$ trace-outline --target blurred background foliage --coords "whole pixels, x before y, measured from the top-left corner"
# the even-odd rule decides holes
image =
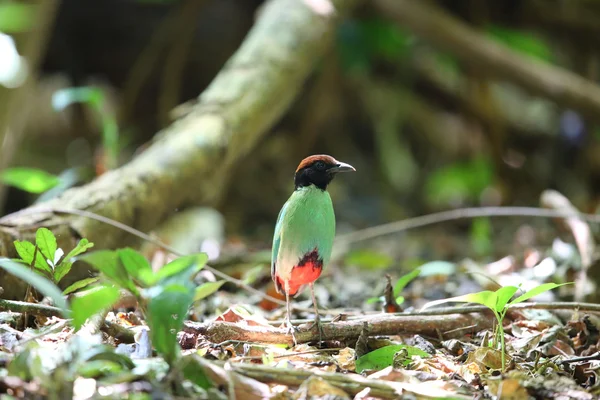
[[[257,149],[231,177],[229,190],[218,205],[229,240],[260,248],[268,248],[278,210],[291,191],[293,171],[300,160],[311,153],[328,153],[355,166],[358,172],[331,185],[341,233],[415,215],[462,206],[499,205],[538,205],[540,192],[549,188],[558,189],[582,211],[596,211],[600,185],[600,132],[597,122],[476,67],[477,63],[465,63],[393,21],[381,8],[367,2],[341,24],[333,50],[323,59],[290,110]],[[134,157],[158,132],[186,110],[239,46],[261,8],[262,0],[4,0],[0,2],[0,31],[8,43],[0,48],[3,69],[0,73],[0,126],[2,183],[6,185],[0,192],[1,214],[12,212],[86,182]],[[440,0],[426,2],[473,28],[481,36],[515,50],[520,57],[565,68],[597,83],[599,76],[598,28],[600,24],[600,2],[591,0],[547,1]],[[536,243],[551,243],[555,235],[541,229],[552,222],[511,219],[464,221],[420,231],[397,247],[381,240],[376,246],[389,255],[369,251],[350,253],[348,263],[386,269],[395,257],[414,258],[498,257]]]

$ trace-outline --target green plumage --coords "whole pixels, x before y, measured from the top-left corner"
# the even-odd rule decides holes
[[[335,233],[335,217],[332,202],[328,192],[312,185],[305,187],[300,187],[295,191],[281,209],[277,222],[274,235],[272,253],[272,266],[271,271],[274,281],[276,276],[283,282],[290,279],[292,270],[305,255],[316,249],[324,265],[330,260]]]

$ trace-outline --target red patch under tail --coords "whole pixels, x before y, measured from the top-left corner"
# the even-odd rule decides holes
[[[297,294],[301,287],[311,283],[318,279],[321,274],[323,267],[323,261],[319,254],[317,249],[314,250],[304,255],[304,256],[297,265],[293,267],[289,283],[289,295],[293,296]],[[285,290],[285,283],[278,275],[276,285]]]

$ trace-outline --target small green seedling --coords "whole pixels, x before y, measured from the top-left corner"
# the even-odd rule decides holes
[[[510,286],[502,287],[495,291],[484,291],[430,302],[424,305],[422,310],[428,308],[444,303],[453,302],[474,303],[483,305],[491,309],[497,321],[494,344],[495,348],[499,346],[502,353],[502,369],[505,370],[505,353],[504,332],[502,322],[510,306],[516,304],[523,302],[542,293],[570,283],[559,284],[551,283],[546,283],[530,290],[515,299],[511,301],[510,300],[520,287]]]
[[[102,250],[83,255],[79,259],[91,265],[98,270],[114,285],[130,292],[137,298],[140,309],[146,316],[150,330],[152,342],[158,353],[162,355],[169,365],[176,366],[180,358],[180,353],[177,343],[177,334],[181,329],[189,308],[193,302],[205,298],[218,290],[224,281],[205,283],[197,287],[192,281],[192,277],[203,268],[208,259],[207,255],[202,253],[181,257],[165,265],[155,273],[146,258],[136,251],[130,248],[114,250]]]
[[[73,263],[73,258],[83,253],[95,245],[86,239],[81,239],[75,248],[71,250],[68,254],[64,255],[64,251],[57,246],[57,241],[53,233],[48,228],[39,228],[36,232],[35,244],[28,241],[15,241],[14,245],[20,259],[16,260],[32,267],[35,271],[48,278],[57,285],[70,271]],[[93,278],[89,278],[76,282],[65,290],[62,294],[69,294],[90,284],[97,280]]]

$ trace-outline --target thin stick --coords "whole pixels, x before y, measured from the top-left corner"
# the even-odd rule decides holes
[[[284,354],[273,355],[272,358],[274,359],[287,358],[302,355],[319,353],[328,352],[335,352],[343,350],[343,348],[328,348],[326,349],[309,350],[300,352],[292,352]],[[242,356],[238,357],[234,357],[228,361],[234,362],[250,360],[262,360],[263,356]],[[247,342],[242,342],[245,343]]]
[[[356,231],[351,233],[336,236],[336,244],[342,244],[346,245],[366,240],[407,230],[454,220],[484,217],[506,217],[513,216],[547,218],[558,218],[577,217],[588,222],[600,224],[600,215],[569,212],[532,207],[475,207],[471,208],[464,208],[445,211],[393,222]]]
[[[41,304],[18,301],[0,299],[0,311],[8,311],[12,312],[25,314],[25,313],[34,315],[39,316],[51,317],[56,316],[61,316],[62,311],[59,308],[47,305]]]

